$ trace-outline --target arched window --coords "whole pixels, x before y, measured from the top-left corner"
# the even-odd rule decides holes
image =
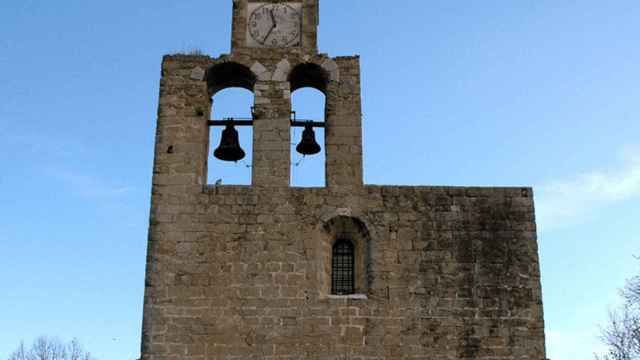
[[[355,262],[354,247],[350,240],[339,240],[333,245],[332,256],[332,294],[337,295],[347,295],[354,294],[355,290],[354,279],[355,279],[354,268]]]

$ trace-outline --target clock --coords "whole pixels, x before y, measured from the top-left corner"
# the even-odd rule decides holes
[[[261,47],[280,48],[296,46],[300,45],[301,21],[301,3],[249,3],[248,30],[248,45],[252,47]]]

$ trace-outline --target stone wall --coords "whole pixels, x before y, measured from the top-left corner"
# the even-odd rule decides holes
[[[143,359],[531,359],[544,360],[544,334],[539,271],[531,189],[522,188],[385,187],[369,186],[347,193],[330,189],[270,188],[232,186],[212,187],[167,185],[156,187],[151,223],[143,337]],[[326,224],[340,218],[355,219],[366,228],[364,251],[358,253],[367,263],[356,271],[366,271],[365,276],[357,276],[361,296],[342,297],[332,296],[322,278],[328,267],[327,244],[336,239]]]
[[[193,176],[195,183],[206,184],[206,162],[208,146],[208,131],[206,123],[211,113],[211,96],[225,87],[238,86],[244,87],[254,92],[254,107],[252,185],[256,186],[277,187],[288,186],[290,181],[290,132],[291,92],[301,87],[315,87],[326,95],[326,114],[324,119],[327,125],[325,130],[326,184],[332,187],[362,186],[362,144],[359,58],[355,56],[330,58],[325,53],[316,55],[289,53],[283,50],[272,50],[266,53],[252,49],[245,49],[229,55],[223,55],[215,59],[204,56],[166,56],[163,61],[156,149],[156,163],[170,158],[176,168],[169,174]],[[182,143],[189,146],[188,157],[198,163],[191,163],[200,170],[196,172],[184,163],[185,158],[178,162],[174,153],[169,155],[162,148]],[[290,74],[300,71],[303,75],[290,79]],[[233,83],[228,77],[241,80]],[[230,63],[238,68],[228,69]]]
[[[530,188],[399,187],[363,185],[359,57],[331,57],[306,49],[278,49],[262,50],[238,48],[231,54],[213,58],[202,56],[166,56],[163,61],[156,140],[142,338],[143,360],[288,359],[520,359],[541,360],[545,358],[543,317],[533,200]],[[208,124],[212,96],[221,89],[237,85],[255,93],[253,186],[209,186],[206,182],[210,149]],[[326,188],[289,188],[291,91],[311,85],[326,94]],[[356,296],[331,296],[330,292],[331,246],[338,236],[351,238],[356,248]]]

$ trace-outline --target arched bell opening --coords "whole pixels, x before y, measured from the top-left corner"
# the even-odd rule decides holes
[[[256,81],[256,77],[251,70],[244,65],[232,62],[227,62],[215,65],[208,69],[206,76],[208,89],[211,96],[211,117],[209,135],[208,183],[218,185],[250,185],[252,177],[253,131],[251,124],[254,99],[253,89]],[[239,126],[243,122],[245,126]]]
[[[302,63],[293,68],[289,76],[290,88],[292,92],[291,99],[292,120],[291,141],[292,146],[291,157],[291,185],[298,187],[326,187],[325,123],[326,111],[326,92],[329,79],[328,73],[319,65],[311,63]]]
[[[209,142],[208,183],[222,185],[250,185],[252,177],[253,131],[253,126],[235,126],[224,125],[209,127]],[[244,89],[235,87],[218,91],[212,99],[212,119],[219,121],[230,119],[251,119],[251,111],[254,101],[254,96],[252,92]],[[220,158],[221,154],[228,157],[226,161]]]
[[[292,126],[291,131],[291,185],[297,187],[326,187],[325,174],[326,159],[325,150],[325,127],[310,127]],[[326,99],[323,93],[313,88],[305,87],[293,92],[291,98],[292,118],[299,122],[311,121],[324,123],[324,116]]]

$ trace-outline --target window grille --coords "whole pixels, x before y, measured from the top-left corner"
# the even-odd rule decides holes
[[[354,278],[354,248],[352,243],[347,240],[339,240],[333,245],[332,258],[332,294],[337,295],[347,295],[355,293]]]

